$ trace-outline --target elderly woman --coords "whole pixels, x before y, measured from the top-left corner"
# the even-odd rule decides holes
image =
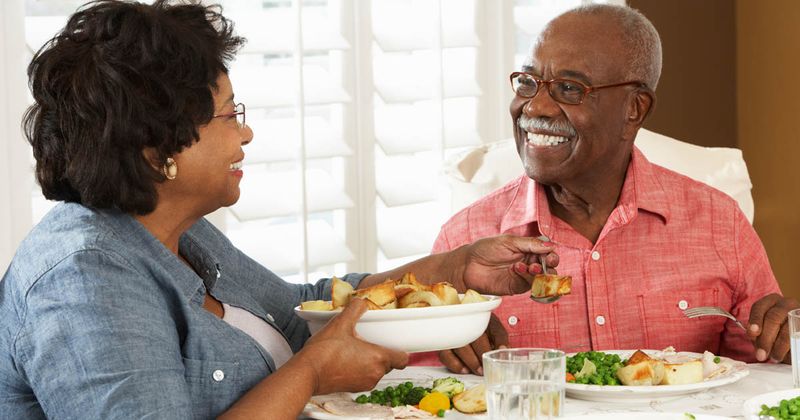
[[[238,200],[244,146],[254,137],[245,120],[245,105],[236,103],[226,66],[244,40],[232,34],[232,25],[213,8],[193,4],[171,5],[159,0],[152,5],[105,0],[86,6],[70,18],[65,28],[35,55],[28,71],[35,104],[26,113],[24,125],[36,159],[36,175],[46,198],[61,201],[23,241],[0,286],[0,414],[12,418],[188,418],[193,417],[294,418],[313,394],[370,389],[389,370],[406,366],[407,354],[367,343],[354,336],[354,325],[367,306],[358,299],[311,339],[306,323],[293,314],[292,308],[305,300],[330,299],[330,279],[311,285],[288,284],[238,250],[203,217]],[[461,290],[469,287],[488,293],[518,293],[528,287],[525,276],[542,268],[523,262],[542,253],[555,263],[556,256],[534,239],[497,237],[422,259],[384,274],[348,274],[343,280],[361,288],[411,270],[422,279],[448,280]]]

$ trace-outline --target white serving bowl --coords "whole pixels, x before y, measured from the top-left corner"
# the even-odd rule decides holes
[[[411,308],[376,310],[367,310],[356,324],[356,333],[366,341],[389,348],[409,352],[418,352],[442,350],[461,347],[470,343],[479,337],[486,330],[492,310],[500,306],[501,298],[497,296],[483,295],[490,300],[484,302],[419,308]],[[308,322],[311,333],[315,333],[340,311],[317,311],[301,310],[299,306],[294,308],[296,314]]]

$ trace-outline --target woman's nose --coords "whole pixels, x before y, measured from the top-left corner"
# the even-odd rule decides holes
[[[246,145],[250,143],[252,140],[254,136],[254,134],[252,130],[249,125],[245,125],[244,129],[243,127],[242,145]]]

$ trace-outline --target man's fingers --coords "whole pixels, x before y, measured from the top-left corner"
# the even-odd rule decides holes
[[[789,330],[788,321],[782,324],[777,337],[774,343],[770,353],[770,358],[776,362],[780,362],[784,360],[784,359],[790,351],[790,343]]]
[[[450,371],[454,373],[463,374],[469,373],[469,370],[456,355],[452,350],[444,350],[439,352],[439,358],[443,365]]]
[[[759,336],[763,330],[764,318],[767,312],[779,302],[783,298],[777,294],[771,294],[761,298],[753,304],[750,313],[748,331],[748,335],[752,338]],[[752,328],[753,324],[758,328]]]
[[[559,255],[553,252],[549,252],[545,257],[545,261],[548,267],[556,267],[559,263]]]
[[[469,370],[472,374],[479,374],[479,370],[481,367],[480,361],[471,346],[468,345],[460,348],[454,349],[453,350],[454,353]],[[480,371],[482,374],[482,369]]]
[[[786,311],[780,306],[773,306],[764,314],[761,326],[761,332],[756,341],[757,352],[755,357],[760,361],[765,361],[770,354],[773,346],[784,323],[787,317]]]
[[[515,275],[509,280],[506,294],[513,295],[529,292],[530,290],[533,279],[534,276],[529,274],[521,274],[515,273]]]
[[[491,342],[493,348],[495,349],[501,346],[508,346],[508,334],[506,330],[496,315],[492,314],[487,329],[487,333]]]
[[[516,236],[508,236],[511,246],[512,246],[522,253],[542,254],[550,253],[555,249],[551,246],[547,246],[540,240],[536,238]]]
[[[476,370],[475,374],[481,375],[483,374],[482,363],[482,355],[487,352],[493,350],[492,345],[488,336],[487,337],[486,333],[470,344],[470,346],[477,360],[479,366]]]

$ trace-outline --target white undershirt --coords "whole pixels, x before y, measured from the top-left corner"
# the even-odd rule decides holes
[[[254,339],[259,345],[271,355],[277,368],[283,365],[292,357],[293,353],[289,345],[280,332],[265,321],[244,309],[232,306],[222,302],[224,312],[222,320],[226,322],[230,325],[244,332]]]

